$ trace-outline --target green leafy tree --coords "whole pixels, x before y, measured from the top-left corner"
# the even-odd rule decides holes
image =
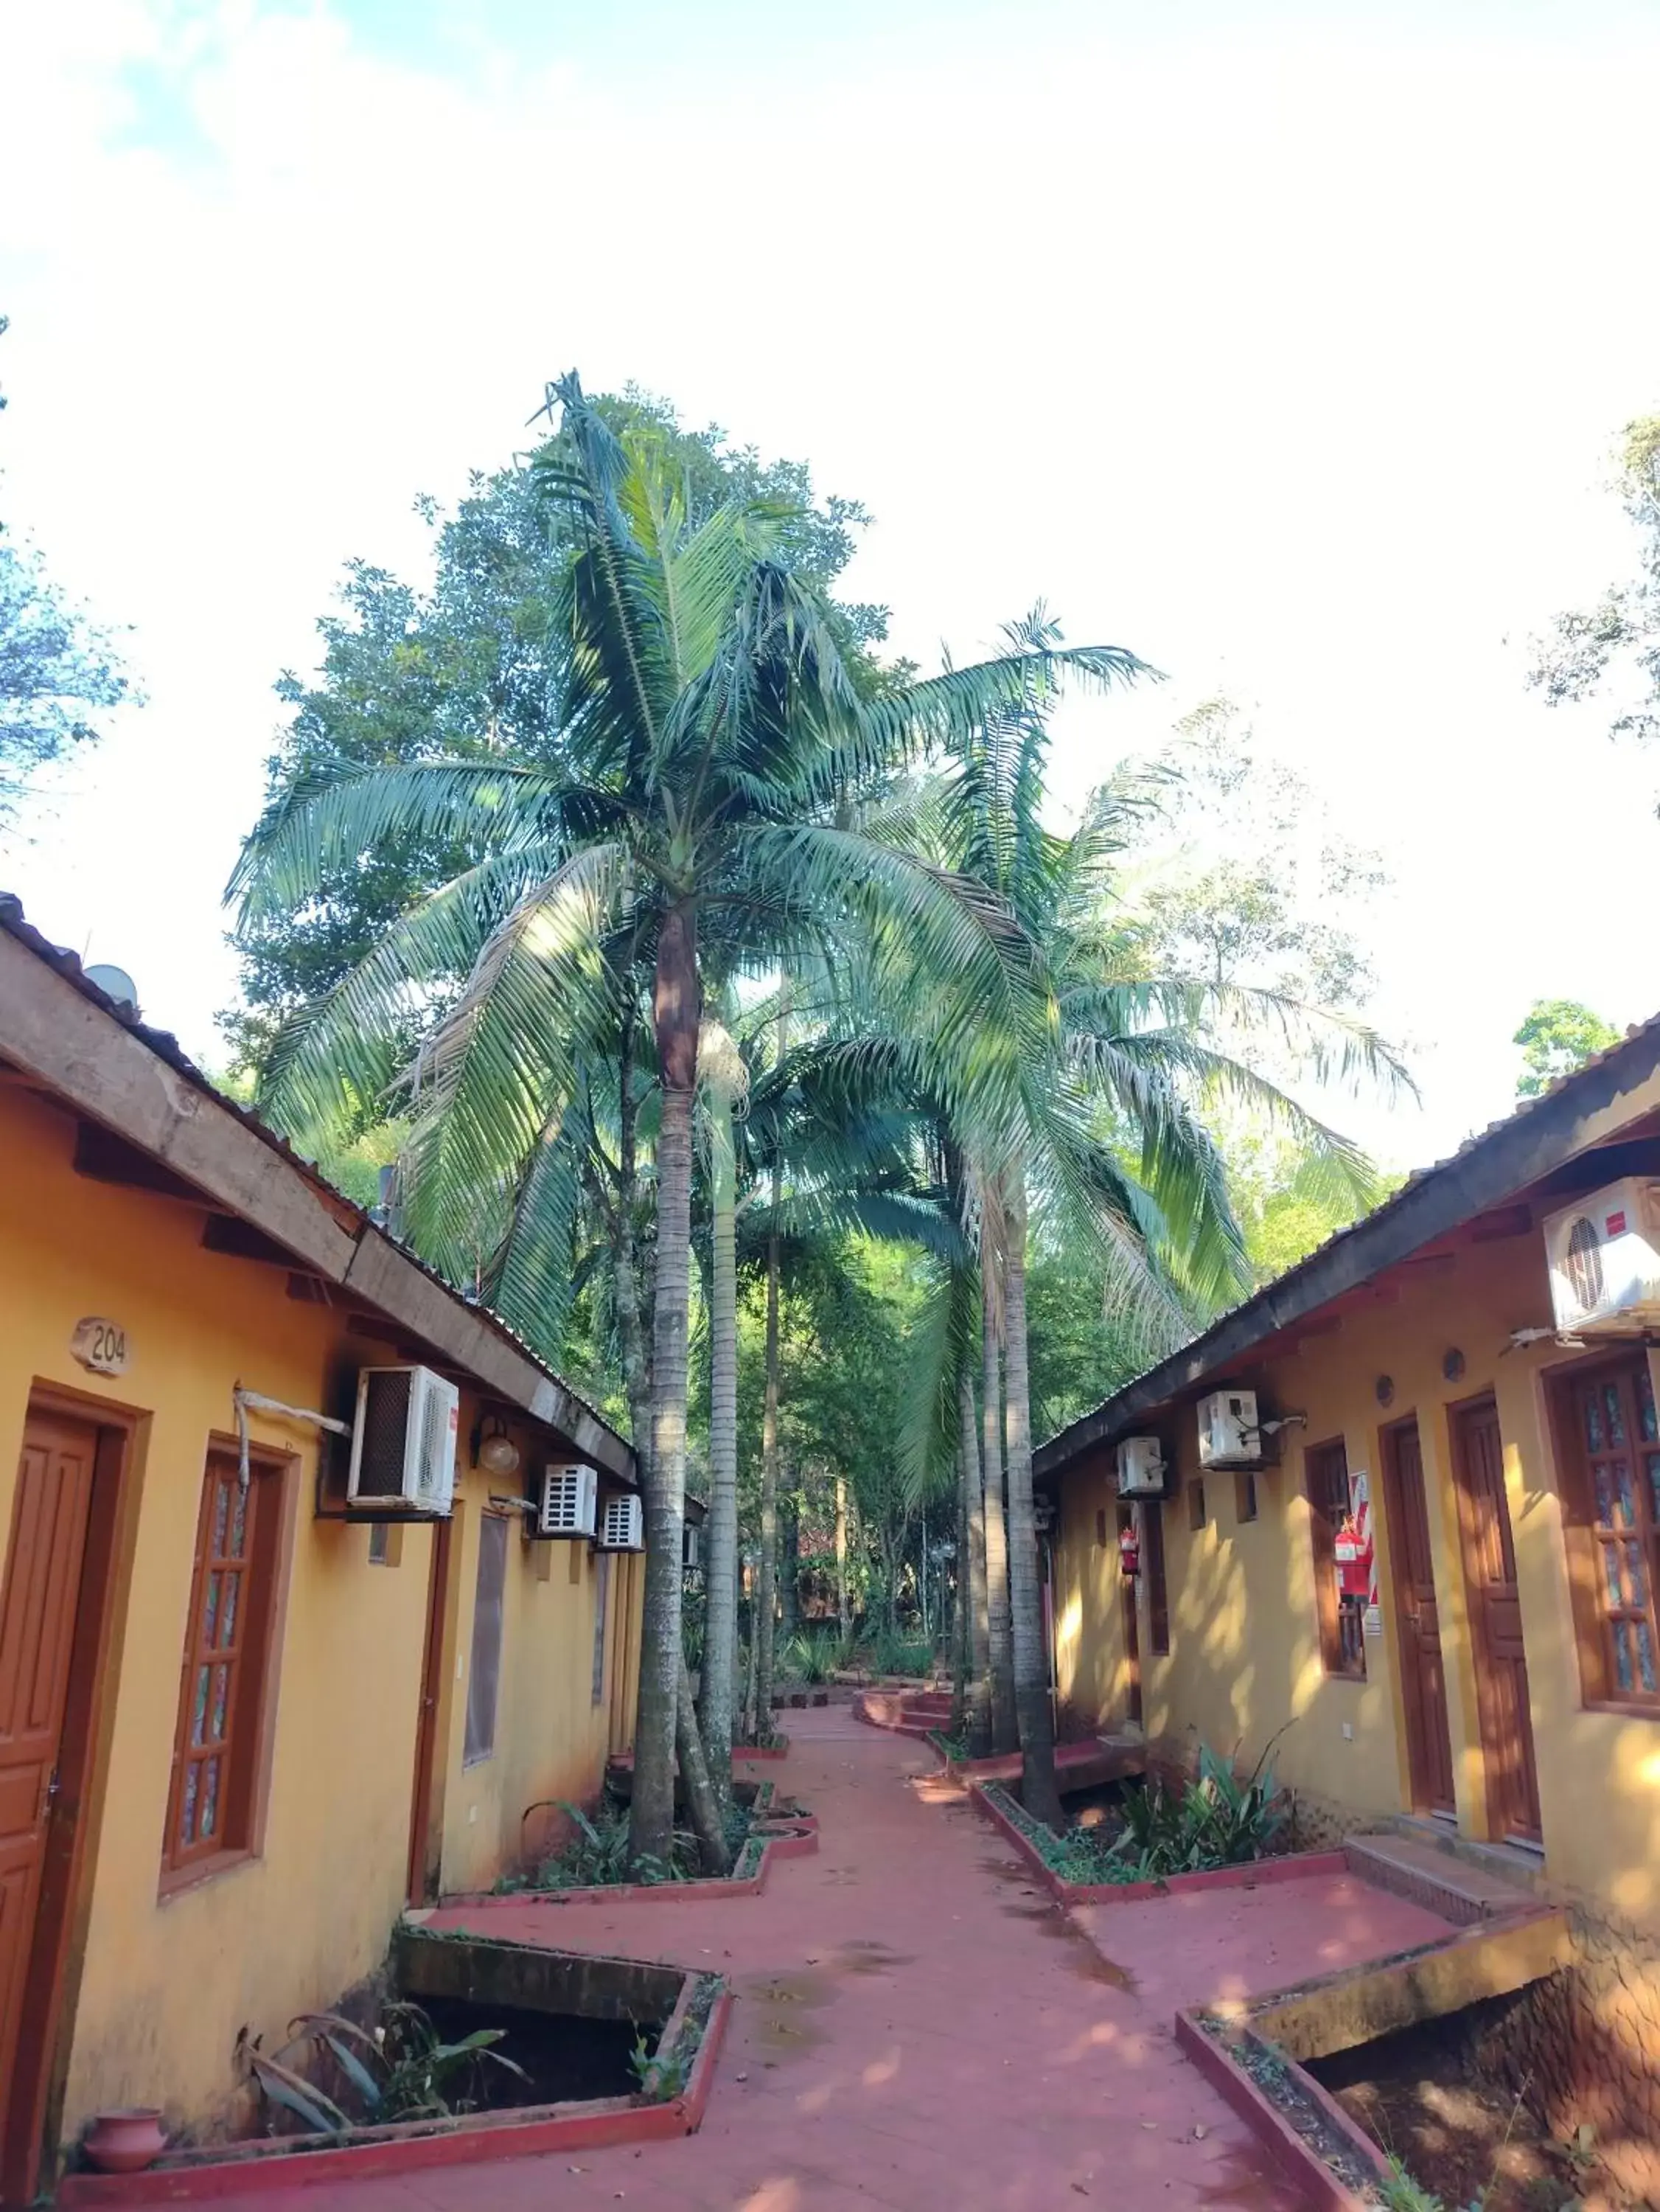
[[[1524,1070],[1517,1083],[1518,1098],[1537,1097],[1555,1082],[1620,1042],[1620,1032],[1580,1003],[1565,999],[1536,1000],[1512,1041],[1523,1049]]]
[[[952,742],[1069,668],[1101,682],[1123,672],[1130,658],[1112,648],[1060,650],[1045,642],[928,680],[872,675],[845,621],[791,557],[789,518],[767,501],[729,499],[700,519],[666,438],[651,424],[614,428],[570,375],[549,391],[562,422],[536,471],[571,553],[554,592],[558,752],[548,764],[463,756],[408,764],[319,760],[277,792],[249,841],[233,884],[248,927],[302,907],[339,871],[406,838],[470,856],[466,865],[385,930],[367,957],[285,1031],[269,1062],[268,1098],[285,1125],[330,1121],[354,1101],[382,1095],[425,994],[460,975],[466,984],[423,1037],[403,1192],[406,1225],[431,1258],[461,1280],[538,1207],[568,1212],[557,1155],[572,1104],[593,1082],[650,971],[656,1239],[645,1478],[648,1540],[631,1834],[635,1857],[665,1858],[672,1829],[675,1719],[680,1692],[694,1106],[705,970],[774,974],[814,947],[857,939],[902,1019],[925,1000],[948,1074],[966,1092],[977,1038],[1022,1039],[1032,1028],[1025,973],[1000,910],[981,888],[863,832],[851,809],[900,762]],[[1019,1079],[1005,1052],[972,1085],[978,1107]]]
[[[134,696],[112,639],[89,622],[50,580],[39,552],[19,540],[0,522],[0,835],[15,827],[25,802],[37,789],[41,771],[94,741],[103,733],[105,714]],[[9,325],[0,316],[0,336]]]
[[[1660,733],[1660,414],[1628,422],[1617,453],[1615,488],[1638,538],[1635,573],[1627,582],[1613,584],[1592,608],[1560,614],[1547,638],[1536,641],[1528,680],[1554,706],[1588,700],[1613,684],[1616,692],[1611,734],[1649,739]]]

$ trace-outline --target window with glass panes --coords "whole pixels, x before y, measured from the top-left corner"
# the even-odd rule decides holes
[[[253,1803],[263,1734],[263,1711],[282,1486],[281,1465],[254,1462],[245,1486],[235,1453],[212,1451],[205,1471],[185,1641],[163,1863],[165,1872],[194,1871],[220,1856],[251,1849]]]
[[[1639,1352],[1610,1364],[1568,1374],[1558,1386],[1559,1442],[1570,1443],[1578,1480],[1567,1482],[1565,1500],[1572,1544],[1577,1620],[1587,1694],[1593,1698],[1660,1705],[1660,1633],[1656,1617],[1657,1535],[1660,1534],[1660,1430],[1645,1353]]]

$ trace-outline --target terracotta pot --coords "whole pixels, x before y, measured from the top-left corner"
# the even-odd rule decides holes
[[[95,2115],[81,2146],[88,2164],[101,2172],[124,2173],[141,2172],[153,2165],[166,2148],[167,2139],[161,2126],[160,2112],[151,2107],[110,2110]]]

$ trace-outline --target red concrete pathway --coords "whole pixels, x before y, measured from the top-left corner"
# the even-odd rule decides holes
[[[262,2212],[596,2212],[621,2202],[648,2212],[1058,2212],[1089,2201],[1119,2212],[1239,2207],[1248,2212],[1291,2212],[1294,2204],[1244,2130],[1175,2047],[1170,2023],[1177,2004],[1281,1983],[1425,1940],[1444,1924],[1408,1901],[1341,1879],[1093,1909],[1070,1923],[1044,1899],[957,1793],[929,1778],[937,1764],[929,1747],[871,1730],[836,1710],[791,1715],[792,1751],[776,1777],[821,1818],[820,1855],[774,1866],[764,1896],[711,1901],[454,1908],[436,1919],[512,1938],[716,1967],[739,1991],[706,2124],[697,2136],[668,2143],[451,2168],[383,2181],[273,2191],[239,2201]]]

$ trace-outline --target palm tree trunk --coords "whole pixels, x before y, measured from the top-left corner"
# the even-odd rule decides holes
[[[984,1521],[988,1601],[988,1643],[992,1749],[1000,1754],[1015,1748],[1019,1738],[1015,1704],[1002,1454],[1002,1389],[998,1337],[999,1291],[995,1238],[982,1210],[982,1252]]]
[[[711,1383],[709,1446],[710,1492],[705,1582],[706,1611],[700,1695],[706,1754],[715,1793],[724,1802],[730,1795],[736,1649],[737,1489],[735,1175],[731,1091],[706,1072],[705,1093],[709,1130],[712,1196]]]
[[[839,1473],[834,1480],[834,1554],[836,1564],[839,1617],[841,1641],[845,1647],[851,1637],[851,1620],[847,1571],[848,1530],[846,1478]]]
[[[780,1516],[781,1534],[778,1601],[779,1617],[779,1632],[786,1643],[798,1632],[800,1623],[799,1598],[799,1524],[797,1503],[792,1495],[781,1499]]]
[[[966,1367],[959,1376],[960,1462],[966,1533],[959,1580],[960,1601],[965,1617],[965,1643],[967,1657],[967,1727],[971,1755],[983,1758],[991,1750],[989,1614],[987,1583],[984,1500],[972,1378]]]
[[[689,1678],[682,1653],[678,1672],[676,1731],[681,1781],[692,1824],[699,1840],[701,1873],[715,1879],[730,1871],[730,1855],[725,1838],[723,1808],[706,1758],[704,1744],[698,1728]]]
[[[684,903],[669,909],[660,932],[652,1012],[663,1093],[657,1143],[657,1242],[652,1336],[651,1447],[645,1482],[646,1555],[642,1612],[642,1644],[630,1826],[630,1857],[668,1864],[672,1847],[676,1712],[682,1663],[681,1616],[686,1455],[692,1140],[700,1006],[694,914]]]
[[[778,1538],[779,1349],[779,1256],[776,1227],[768,1238],[759,1578],[752,1638],[756,1652],[756,1724],[758,1731],[770,1730],[774,1663],[774,1614],[778,1572]],[[773,1217],[776,1223],[780,1195],[780,1176],[775,1165],[772,1178]]]
[[[1022,1804],[1028,1814],[1057,1828],[1063,1818],[1055,1771],[1053,1721],[1043,1621],[1033,1497],[1026,1306],[1027,1200],[1023,1163],[1017,1158],[1006,1173],[1006,1243],[1004,1273],[1010,1610],[1014,1692],[1022,1759]]]

